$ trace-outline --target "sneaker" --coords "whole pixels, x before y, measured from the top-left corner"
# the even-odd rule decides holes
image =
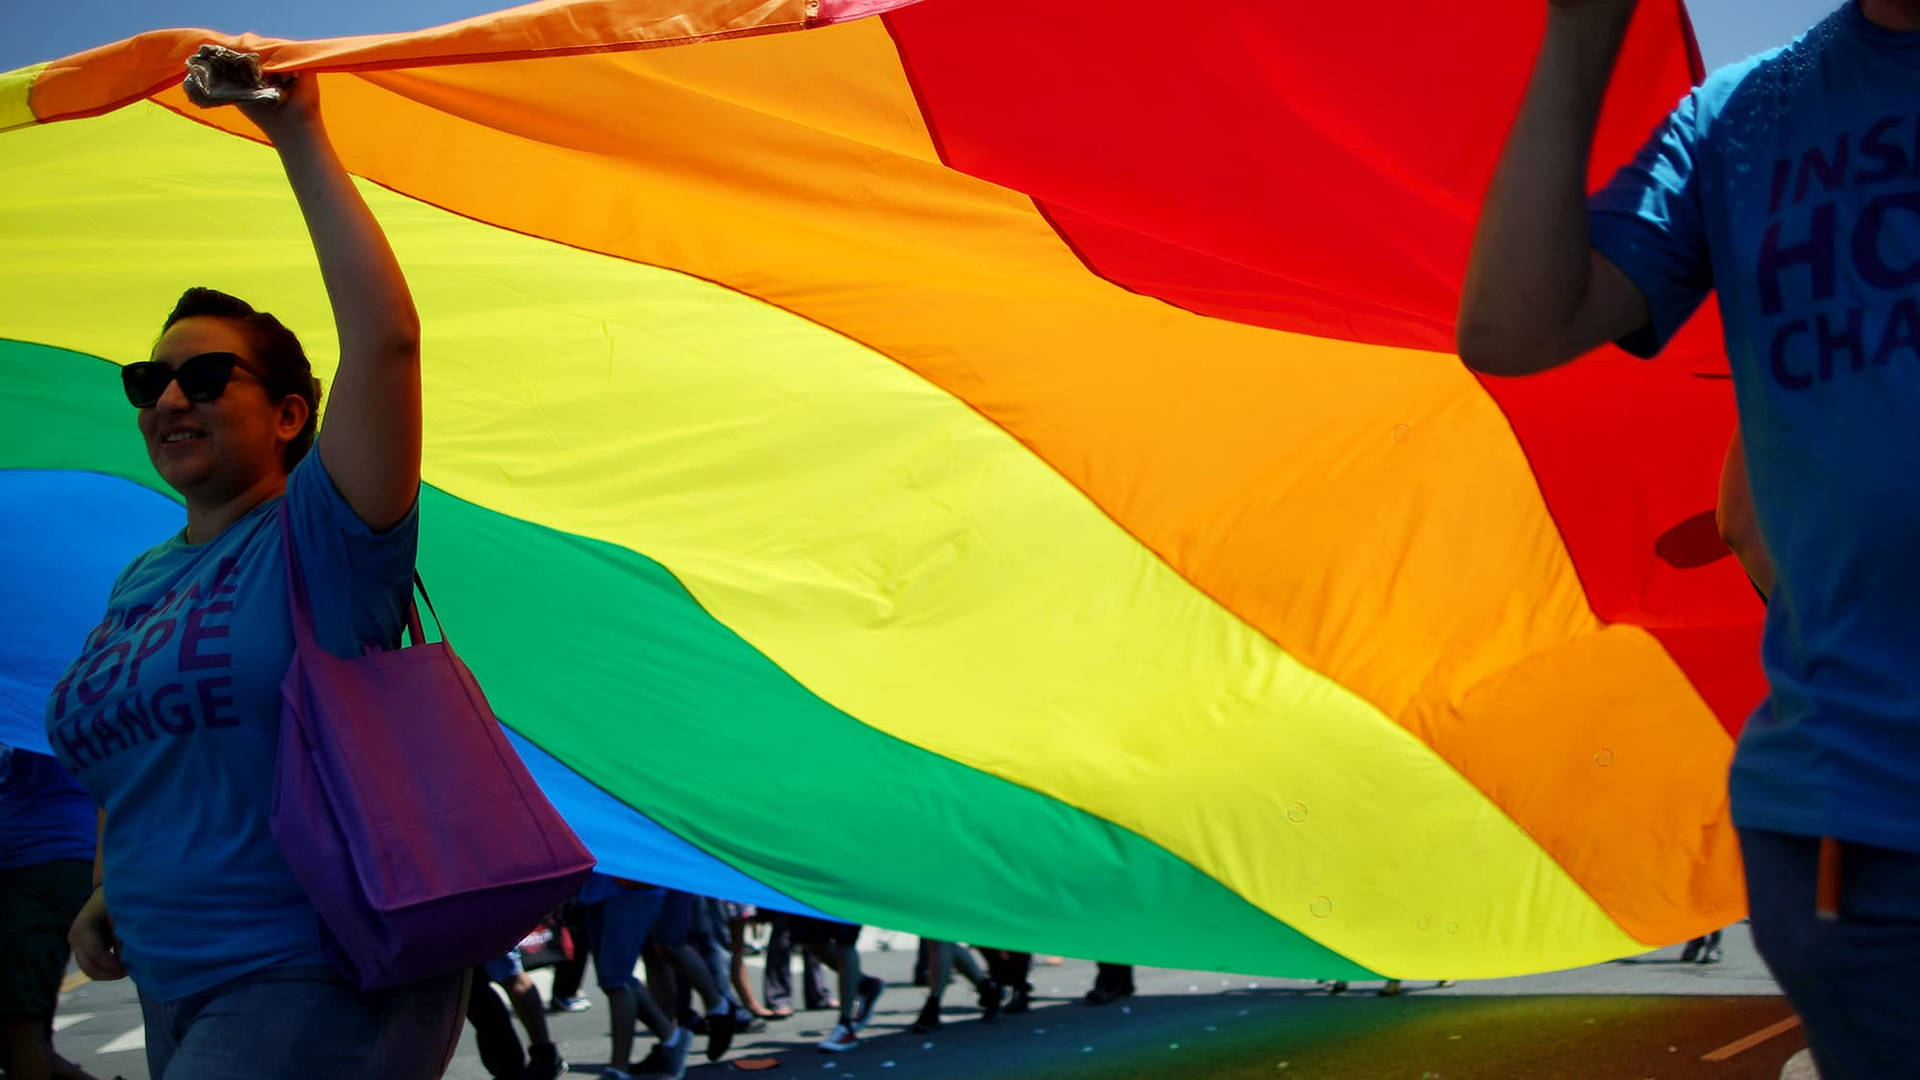
[[[1109,1004],[1124,997],[1132,995],[1134,991],[1131,987],[1114,987],[1096,986],[1082,999],[1086,1004],[1099,1006]]]
[[[633,1068],[633,1075],[645,1077],[664,1075],[672,1068],[672,1061],[663,1044],[656,1043],[642,1061]]]
[[[547,1012],[555,1014],[587,1011],[593,1007],[591,1001],[583,995],[577,994],[569,997],[557,998],[550,1001],[547,1007]]]
[[[1335,995],[1343,993],[1348,989],[1348,982],[1344,980],[1323,980],[1322,985],[1326,986],[1329,993]]]
[[[533,1045],[529,1053],[529,1063],[524,1074],[527,1080],[556,1080],[568,1072],[568,1064],[552,1041]]]
[[[933,998],[928,998],[911,1028],[914,1033],[925,1034],[937,1030],[943,1025],[940,1017],[941,1005],[940,1000]]]
[[[708,1062],[717,1062],[724,1056],[731,1045],[735,1034],[735,1018],[731,1011],[721,1011],[710,1014],[706,1019],[706,1034],[707,1040],[706,1055]]]
[[[686,1062],[692,1042],[692,1034],[683,1027],[676,1027],[675,1033],[670,1039],[656,1044],[648,1056],[635,1071],[635,1076],[663,1077],[667,1080],[681,1080],[686,1070]]]
[[[1378,993],[1381,997],[1398,996],[1403,992],[1400,979],[1389,979]]]
[[[854,1049],[859,1043],[854,1027],[844,1021],[836,1025],[828,1037],[819,1044],[819,1050],[824,1053],[839,1053]]]
[[[996,1022],[1000,1017],[1003,1009],[1004,987],[989,979],[978,988],[978,1004],[982,1013],[981,1020],[986,1023]]]
[[[633,1080],[632,1075],[625,1071],[609,1066],[603,1070],[600,1076],[600,1080]]]
[[[870,1020],[877,1004],[885,989],[885,982],[877,976],[865,976],[858,985],[857,997],[852,1020],[852,1030],[856,1032],[865,1027]]]
[[[691,1033],[681,1028],[676,1030],[675,1035],[664,1044],[669,1060],[669,1068],[665,1074],[669,1080],[680,1080],[684,1075],[692,1041]]]
[[[1025,988],[1017,988],[1002,1009],[1002,1013],[1006,1015],[1015,1015],[1027,1013],[1031,1007],[1030,990]]]
[[[1720,946],[1709,946],[1700,957],[1697,962],[1701,964],[1709,964],[1720,963],[1723,957]]]

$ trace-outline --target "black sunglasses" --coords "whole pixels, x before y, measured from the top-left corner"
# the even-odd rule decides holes
[[[188,400],[201,403],[215,401],[224,392],[236,367],[243,368],[265,382],[259,370],[243,358],[231,352],[206,352],[189,357],[175,368],[158,361],[142,361],[125,365],[122,369],[123,386],[129,402],[137,408],[154,407],[171,382],[177,381]]]

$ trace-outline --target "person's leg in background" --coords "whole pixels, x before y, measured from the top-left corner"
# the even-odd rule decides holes
[[[958,965],[978,993],[983,1022],[994,1022],[1000,1017],[1002,989],[980,967],[969,948],[955,943],[922,938],[922,943],[928,946],[927,998],[911,1030],[920,1033],[927,1033],[942,1027],[941,1013],[944,993],[951,979],[952,970]]]
[[[926,1034],[942,1027],[941,1013],[945,988],[950,980],[953,963],[953,946],[949,942],[921,937],[915,967],[916,985],[925,985],[928,991],[921,1010],[911,1028],[912,1032]]]
[[[1010,991],[1010,995],[1002,1011],[1010,1015],[1029,1011],[1031,990],[1030,973],[1033,958],[1032,953],[983,947],[980,951],[987,960],[990,975],[995,982]]]
[[[657,1070],[676,1077],[684,1071],[686,1053],[692,1036],[679,1028],[656,1002],[635,974],[644,942],[660,912],[665,895],[663,888],[624,888],[599,903],[588,905],[589,936],[594,942],[593,955],[596,977],[608,1001],[610,1032],[610,1059],[604,1080],[628,1080],[635,1021],[643,1022],[661,1042],[655,1051],[669,1067]]]
[[[811,950],[795,947],[792,930],[796,917],[784,912],[772,912],[770,916],[770,936],[767,950],[764,981],[766,1004],[780,1019],[793,1013],[793,999],[791,987],[791,957],[796,951],[800,954],[802,970],[802,989],[801,1004],[806,1010],[837,1009],[841,1005],[830,989],[818,958]]]
[[[838,972],[841,998],[839,1022],[819,1047],[824,1052],[841,1052],[858,1046],[857,1034],[869,1021],[885,988],[884,980],[863,973],[856,943],[862,928],[858,925],[807,917],[794,917],[792,927],[795,944],[802,945],[825,965]]]
[[[938,963],[937,951],[940,943],[936,940],[922,937],[917,942],[916,957],[912,977],[912,986],[931,987],[933,975]]]
[[[752,1016],[761,1020],[783,1018],[777,1011],[761,1002],[755,994],[747,974],[747,930],[753,920],[750,909],[730,915],[727,926],[729,949],[729,977],[736,996]],[[790,984],[790,971],[787,976]]]
[[[8,1080],[47,1080],[77,1068],[54,1053],[51,1022],[58,1004],[59,987],[69,960],[67,933],[79,911],[92,894],[92,865],[88,861],[64,859],[0,870],[0,939],[8,943],[8,958],[0,966],[0,1045],[5,1045]]]
[[[783,912],[768,912],[769,938],[764,956],[765,962],[763,973],[763,1000],[773,1019],[783,1019],[794,1014],[792,990],[792,958],[793,950],[790,931],[790,916]]]
[[[732,982],[731,941],[728,916],[722,901],[709,897],[700,897],[697,902],[694,923],[689,935],[689,943],[704,963],[725,1005],[734,1017],[736,1031],[746,1028],[755,1017],[734,992]]]
[[[1083,1000],[1091,1005],[1104,1005],[1134,993],[1132,965],[1099,962],[1095,984]]]
[[[822,963],[814,950],[801,948],[800,953],[802,980],[802,1003],[807,1010],[836,1010],[842,1007],[841,999],[833,989],[833,980],[829,980],[828,973],[831,969]]]
[[[690,1030],[697,1017],[691,1007],[692,988],[682,984],[664,948],[654,938],[650,938],[642,950],[642,961],[645,972],[644,984],[649,994],[662,1011],[677,1024]]]
[[[560,909],[560,920],[568,933],[573,945],[572,957],[555,965],[551,997],[548,1003],[548,1011],[554,1013],[583,1011],[591,1007],[591,1001],[579,992],[583,984],[590,951],[583,907],[576,899],[569,899]]]
[[[521,1080],[526,1071],[525,1051],[508,1008],[491,989],[492,978],[484,966],[471,970],[469,992],[465,1016],[474,1031],[476,1044],[482,1065],[493,1080]]]
[[[708,1041],[707,1054],[710,1061],[717,1061],[731,1045],[734,1029],[734,1010],[703,958],[692,944],[692,936],[702,898],[677,890],[669,890],[653,935],[681,984],[697,992],[705,1009],[705,1028]],[[678,1005],[677,996],[668,999]]]
[[[567,1065],[551,1037],[540,992],[529,974],[518,969],[504,978],[496,978],[512,1003],[514,1011],[528,1035],[529,1046],[526,1073],[527,1080],[555,1080],[567,1071]]]
[[[45,1023],[29,1017],[0,1017],[0,1032],[3,1036],[5,1055],[6,1077],[22,1080],[53,1080],[53,1052]]]
[[[983,967],[971,947],[961,943],[951,943],[951,965],[957,968],[975,989],[982,1022],[996,1022],[1001,1014],[1004,995],[1004,989]]]

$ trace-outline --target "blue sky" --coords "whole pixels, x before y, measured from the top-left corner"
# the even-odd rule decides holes
[[[282,37],[308,37],[418,29],[508,4],[506,0],[336,0],[323,3],[290,4],[265,0],[60,0],[32,5],[23,0],[5,18],[6,33],[0,36],[0,72],[57,57],[146,30],[172,26],[203,26],[230,32],[251,30]],[[1783,42],[1830,10],[1840,0],[1692,0],[1690,6],[1707,63],[1714,67]]]

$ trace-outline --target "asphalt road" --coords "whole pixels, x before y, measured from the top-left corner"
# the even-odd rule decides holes
[[[1093,981],[1090,963],[1035,968],[1036,1009],[993,1025],[976,1023],[971,991],[958,983],[948,995],[947,1027],[929,1036],[910,1032],[925,991],[908,985],[915,939],[905,935],[868,935],[866,966],[892,983],[858,1050],[827,1056],[814,1049],[835,1018],[827,1012],[804,1013],[739,1041],[726,1063],[706,1065],[696,1039],[694,1078],[737,1075],[732,1059],[777,1058],[779,1075],[808,1074],[827,1080],[953,1080],[994,1077],[1010,1080],[1138,1080],[1197,1077],[1231,1080],[1645,1080],[1773,1080],[1805,1041],[1751,948],[1743,926],[1729,929],[1721,965],[1678,964],[1674,948],[1627,961],[1530,978],[1469,982],[1441,991],[1417,982],[1400,998],[1378,998],[1375,984],[1359,984],[1337,997],[1307,982],[1141,968],[1137,996],[1099,1009],[1075,1003]],[[139,1014],[130,985],[86,983],[64,994],[57,1038],[60,1051],[103,1078],[147,1079]],[[549,1018],[575,1075],[596,1076],[606,1057],[605,1010],[596,993],[594,1010]],[[486,1080],[468,1035],[448,1076],[454,1080]]]

